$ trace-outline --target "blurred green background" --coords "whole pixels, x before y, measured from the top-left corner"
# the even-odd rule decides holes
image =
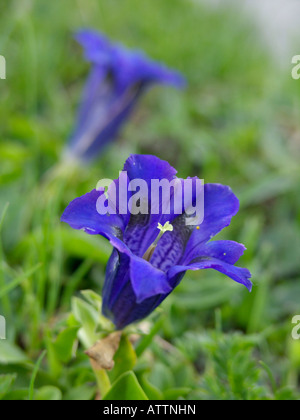
[[[292,317],[300,314],[300,169],[300,124],[299,115],[300,81],[292,80],[290,62],[281,67],[262,41],[251,20],[228,7],[211,8],[196,1],[176,0],[153,1],[127,0],[67,0],[50,2],[45,0],[13,0],[0,3],[0,52],[7,60],[7,80],[0,80],[0,233],[0,312],[7,320],[7,341],[0,341],[0,398],[9,399],[93,399],[97,393],[88,359],[77,342],[79,291],[89,288],[100,294],[110,247],[104,240],[75,232],[60,223],[60,215],[70,200],[94,188],[100,178],[115,178],[130,153],[154,154],[170,162],[178,171],[180,177],[198,176],[206,181],[230,185],[241,201],[240,212],[220,237],[244,243],[248,249],[239,265],[249,268],[253,274],[254,289],[251,293],[219,273],[211,271],[188,273],[179,287],[164,303],[158,313],[145,322],[145,329],[155,325],[159,333],[138,361],[135,371],[148,396],[173,399],[282,399],[299,398],[300,370],[300,341],[291,340]],[[142,49],[153,58],[181,71],[188,79],[188,88],[182,92],[159,86],[148,92],[118,141],[110,146],[91,167],[84,167],[67,175],[58,165],[62,150],[73,128],[82,88],[90,66],[82,59],[82,51],[73,39],[74,31],[85,26],[95,28],[130,47]],[[48,352],[39,366],[35,364],[45,347]],[[64,342],[63,355],[56,349]],[[68,339],[60,334],[67,327]]]

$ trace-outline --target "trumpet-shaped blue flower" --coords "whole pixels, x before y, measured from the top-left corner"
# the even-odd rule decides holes
[[[114,140],[134,109],[139,99],[144,92],[155,83],[172,85],[179,88],[185,85],[184,78],[178,73],[170,70],[159,63],[152,61],[139,51],[131,51],[118,44],[113,44],[102,34],[89,30],[79,31],[76,38],[83,47],[86,59],[92,63],[92,68],[85,88],[76,126],[65,153],[66,157],[76,158],[83,161],[90,160],[96,157],[109,142]]]
[[[230,224],[232,218],[239,210],[239,201],[230,188],[219,184],[205,184],[204,189],[204,220],[200,226],[186,225],[186,213],[180,214],[149,214],[145,215],[121,214],[100,215],[96,210],[98,198],[105,192],[95,190],[71,202],[61,219],[75,229],[82,229],[88,234],[105,236],[114,248],[107,266],[106,277],[103,292],[103,314],[114,322],[117,328],[122,328],[149,315],[179,284],[187,270],[215,269],[251,290],[250,271],[235,265],[246,249],[243,245],[232,241],[222,240],[210,241],[213,237]],[[135,179],[143,179],[149,184],[154,179],[166,179],[170,181],[176,178],[176,171],[167,163],[154,156],[132,155],[126,162],[124,169],[127,173],[128,181]],[[118,188],[120,179],[113,181]]]

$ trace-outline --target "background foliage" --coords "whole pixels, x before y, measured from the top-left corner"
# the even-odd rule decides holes
[[[155,154],[177,168],[181,177],[198,175],[207,182],[216,182],[230,185],[241,200],[241,211],[221,237],[245,243],[248,249],[240,264],[253,271],[254,289],[252,294],[219,273],[207,271],[187,274],[183,282],[154,315],[140,326],[138,331],[153,332],[135,343],[138,363],[131,344],[123,337],[122,346],[128,358],[126,366],[116,366],[110,374],[115,384],[115,396],[129,398],[120,391],[128,388],[136,398],[173,399],[290,399],[299,397],[300,341],[291,340],[291,318],[299,313],[300,280],[300,203],[299,184],[300,130],[299,113],[300,83],[291,79],[289,62],[284,70],[278,66],[260,40],[252,23],[234,10],[220,7],[213,9],[191,1],[177,0],[152,1],[128,0],[68,0],[60,1],[12,0],[0,4],[0,52],[7,59],[7,81],[0,81],[0,219],[0,313],[6,316],[8,340],[0,342],[0,399],[93,399],[96,395],[95,378],[83,350],[99,336],[98,330],[105,327],[105,321],[99,317],[100,298],[90,292],[80,295],[79,290],[91,289],[100,295],[110,246],[103,240],[75,232],[60,223],[61,212],[69,200],[94,188],[99,178],[116,178],[130,152]],[[94,27],[131,47],[143,49],[154,58],[180,70],[188,79],[189,87],[183,92],[158,87],[149,92],[119,140],[92,166],[71,171],[59,164],[62,149],[72,130],[83,84],[89,68],[73,38],[73,32],[82,27]]]

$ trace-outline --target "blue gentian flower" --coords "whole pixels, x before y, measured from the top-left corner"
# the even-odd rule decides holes
[[[119,214],[101,215],[96,211],[97,201],[104,192],[95,190],[71,202],[61,219],[75,229],[82,229],[87,233],[93,235],[101,235],[108,239],[114,248],[107,266],[106,277],[103,292],[103,314],[114,322],[115,326],[120,329],[147,316],[178,286],[187,270],[214,269],[226,275],[235,281],[246,286],[250,292],[252,287],[250,271],[235,265],[246,249],[243,245],[232,241],[222,240],[210,241],[213,237],[230,224],[232,217],[239,211],[239,201],[230,188],[219,184],[205,184],[204,189],[204,220],[200,226],[186,225],[186,214],[124,215]],[[153,156],[131,155],[125,164],[124,169],[127,173],[128,181],[135,179],[143,179],[149,184],[152,179],[175,179],[176,171],[168,163]],[[158,224],[166,226],[166,233],[158,236]],[[118,186],[120,180],[116,180],[114,185]]]
[[[150,60],[142,52],[129,50],[120,45],[111,43],[104,35],[90,30],[82,30],[76,36],[77,41],[83,46],[86,59],[92,63],[92,68],[84,92],[76,127],[65,152],[66,158],[76,158],[82,161],[87,161],[95,158],[107,144],[115,139],[120,130],[131,114],[142,94],[155,83],[172,85],[178,88],[185,86],[185,80],[179,73],[170,70],[161,64]]]

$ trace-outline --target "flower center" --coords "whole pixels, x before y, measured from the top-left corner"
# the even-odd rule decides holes
[[[157,237],[153,243],[150,246],[145,253],[143,257],[146,261],[150,261],[151,258],[157,246],[159,241],[163,235],[165,233],[169,231],[172,232],[173,230],[173,226],[168,222],[167,221],[163,227],[159,222],[157,227],[160,231]]]

